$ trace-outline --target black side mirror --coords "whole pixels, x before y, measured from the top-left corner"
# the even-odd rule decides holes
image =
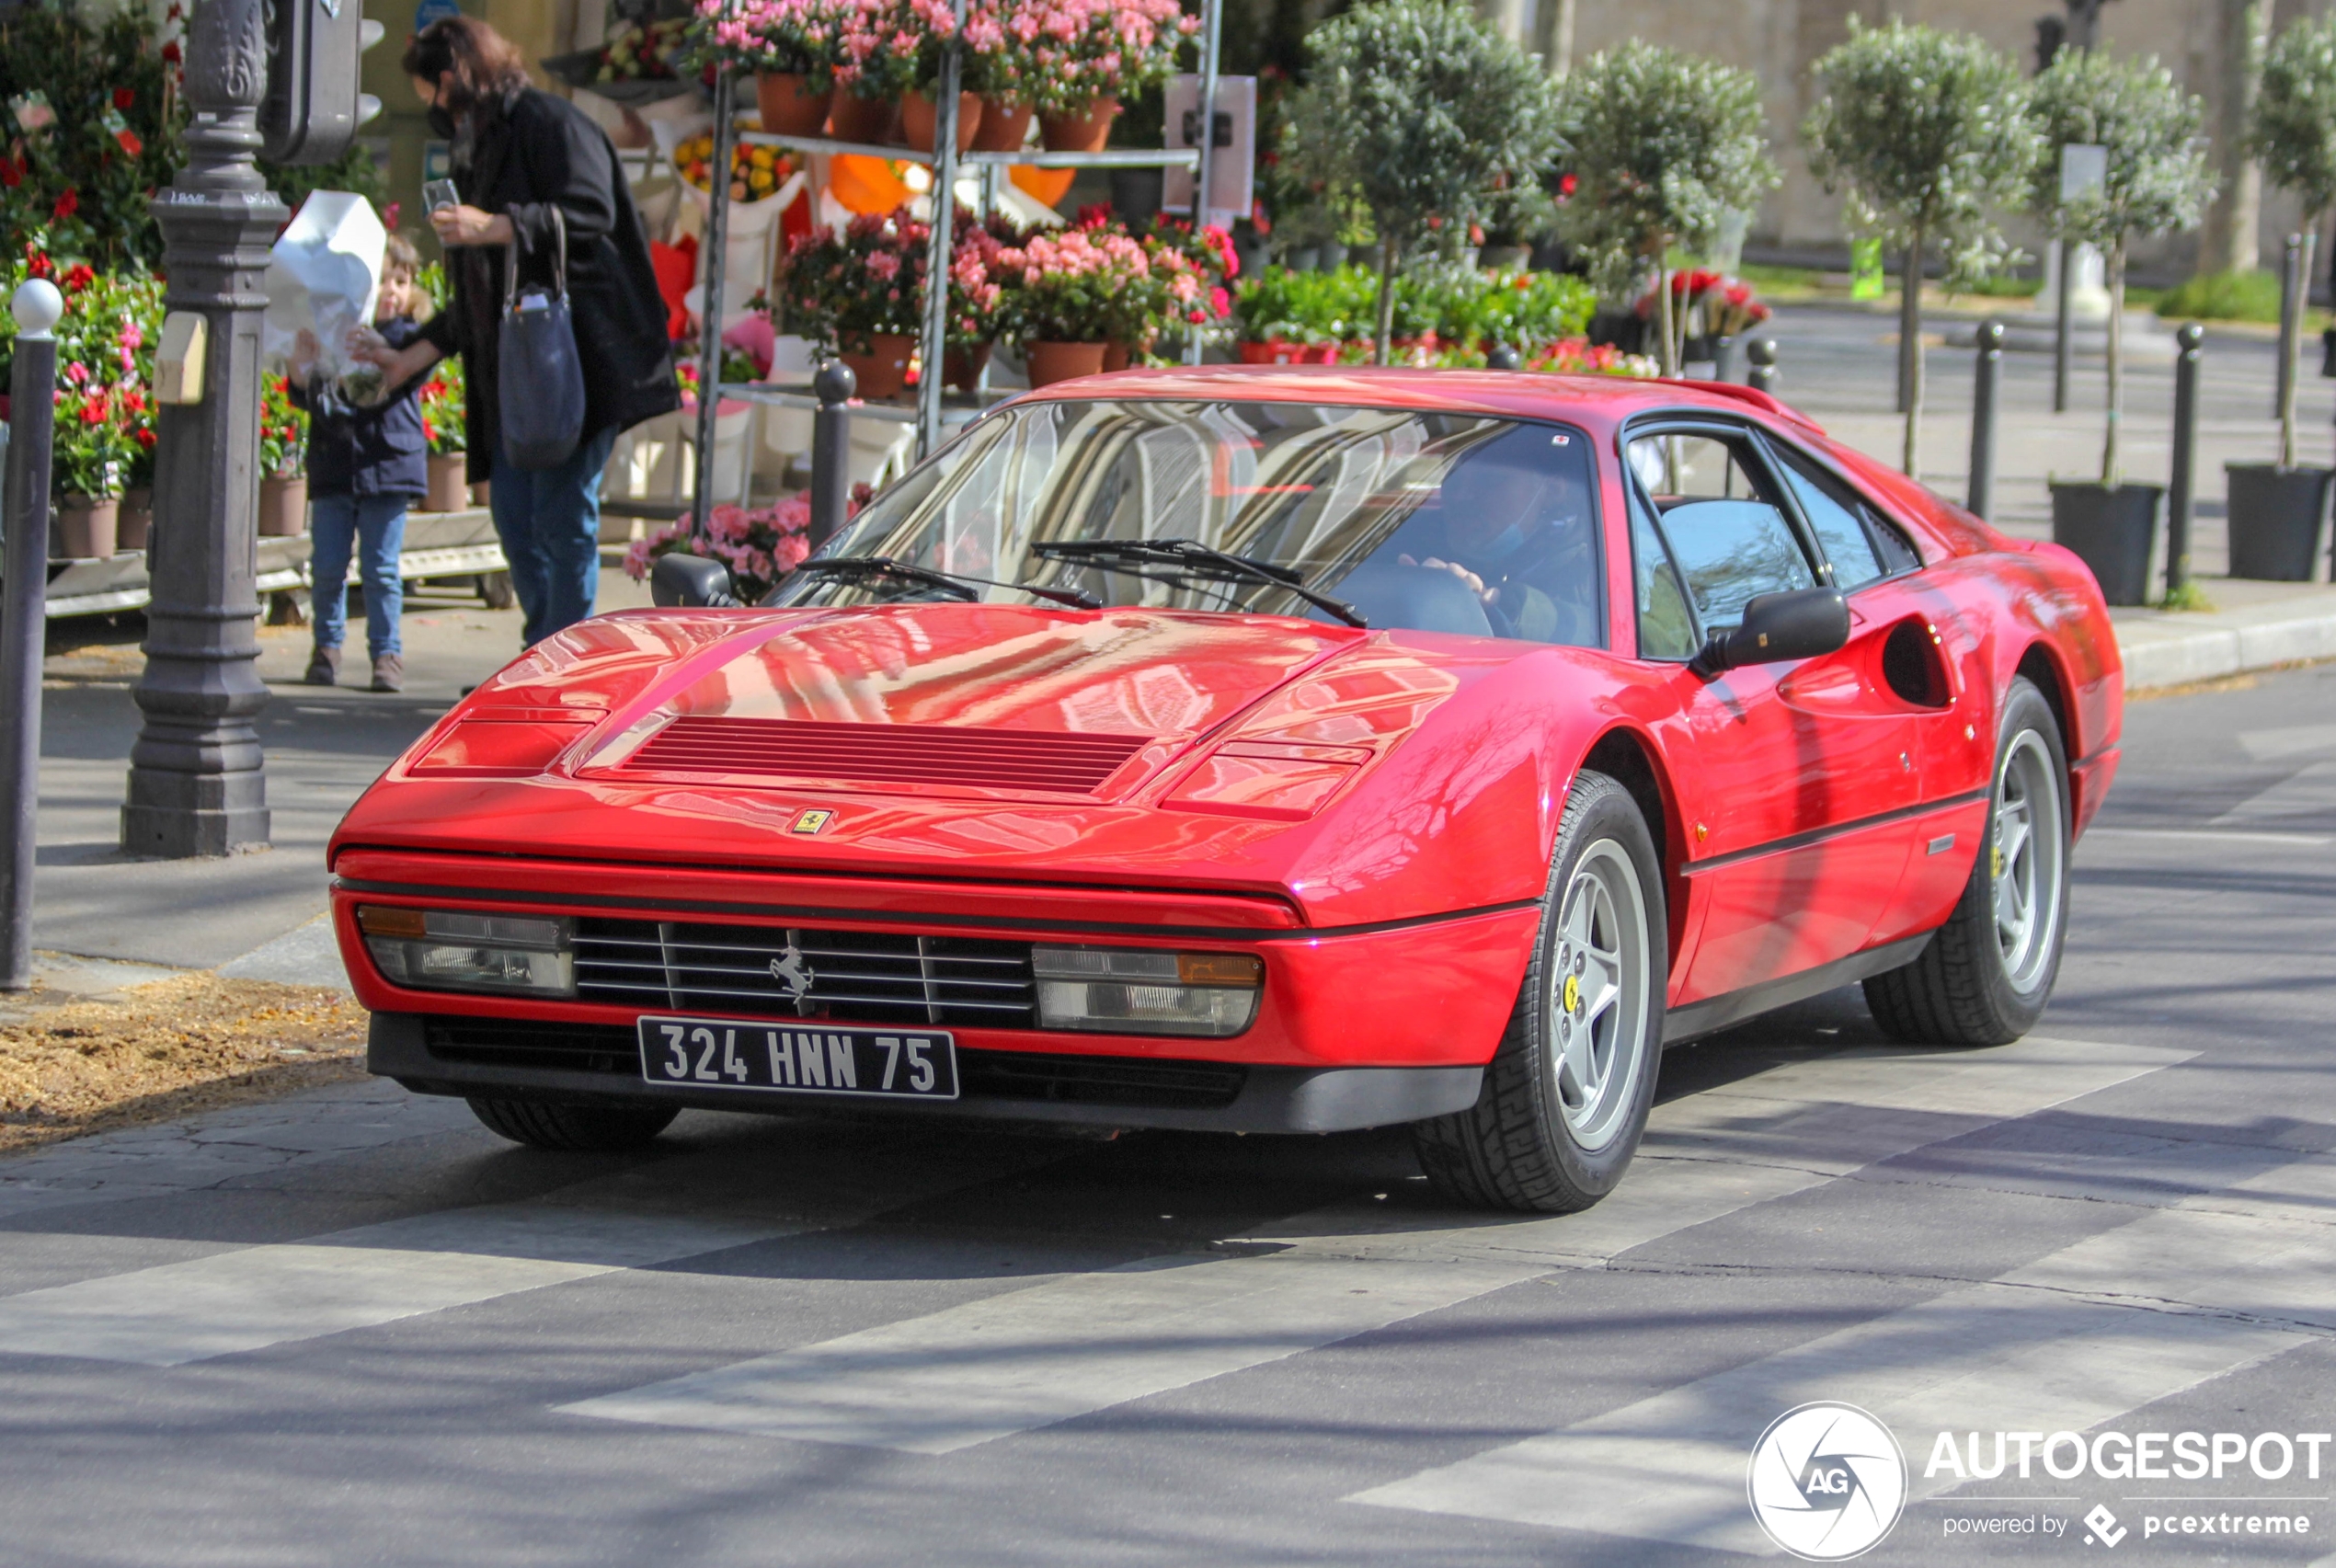
[[[1802,659],[1838,651],[1848,643],[1850,621],[1845,600],[1837,589],[1819,588],[1758,595],[1746,604],[1739,626],[1715,632],[1694,661],[1694,669],[1707,677],[1742,666]]]
[[[659,607],[693,607],[732,608],[739,606],[728,567],[719,561],[675,552],[658,556],[653,565],[650,582],[653,602]]]

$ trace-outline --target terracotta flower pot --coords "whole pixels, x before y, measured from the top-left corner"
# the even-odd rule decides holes
[[[1105,345],[1100,369],[1105,373],[1124,371],[1129,368],[1132,358],[1132,350],[1128,344],[1114,342]]]
[[[68,494],[63,497],[57,511],[57,528],[63,556],[72,559],[107,559],[116,554],[119,498]]]
[[[1022,149],[1034,111],[1033,106],[984,97],[981,119],[971,145],[972,150],[985,152],[1016,152]]]
[[[470,505],[470,491],[466,480],[466,456],[462,453],[432,453],[428,456],[428,488],[421,506],[423,511],[448,512],[464,509]]]
[[[874,99],[856,97],[845,86],[838,84],[831,95],[827,133],[837,140],[865,144],[882,143],[889,131],[896,105],[888,99]]]
[[[1040,115],[1042,141],[1046,150],[1090,153],[1103,150],[1113,121],[1121,108],[1116,97],[1104,97],[1092,100],[1082,115]]]
[[[297,536],[306,530],[307,482],[304,475],[284,477],[266,476],[261,481],[257,531],[263,536],[281,537]]]
[[[807,136],[819,134],[828,115],[832,93],[811,88],[808,77],[796,74],[758,73],[756,79],[757,100],[761,127],[766,133]]]
[[[866,400],[896,397],[905,386],[910,357],[914,348],[914,339],[906,334],[871,334],[846,339],[847,348],[838,355],[854,372],[859,396]]]
[[[1031,385],[1036,388],[1080,376],[1102,373],[1107,345],[1102,342],[1074,343],[1035,341],[1025,344],[1025,356]]]
[[[955,347],[948,348],[945,353],[944,372],[945,384],[952,389],[970,395],[978,390],[979,378],[991,355],[992,345],[987,342],[973,346],[970,349]]]
[[[929,153],[934,150],[937,120],[937,104],[922,94],[912,91],[905,95],[900,105],[902,132],[908,145],[914,150]],[[960,92],[956,145],[960,154],[969,149],[976,139],[984,111],[982,99],[972,92]]]
[[[153,494],[150,487],[140,486],[125,491],[118,510],[115,543],[117,550],[143,552],[148,550],[151,537]]]

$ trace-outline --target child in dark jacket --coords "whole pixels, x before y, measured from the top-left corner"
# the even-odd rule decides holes
[[[406,514],[411,501],[427,493],[427,447],[416,382],[395,389],[380,404],[360,406],[346,401],[334,387],[311,385],[318,348],[312,334],[302,332],[296,344],[289,376],[290,400],[312,413],[308,450],[311,509],[314,651],[304,679],[311,685],[336,684],[346,628],[346,582],[352,552],[360,560],[374,692],[398,692],[403,684],[400,561]],[[372,329],[395,348],[409,342],[421,331],[415,316],[428,314],[428,300],[417,284],[420,258],[410,242],[394,234],[387,242]]]

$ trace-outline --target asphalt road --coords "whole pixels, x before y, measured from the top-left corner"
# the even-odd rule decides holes
[[[2326,1058],[2336,969],[2336,668],[2135,706],[2124,779],[2079,857],[2072,945],[2056,1003],[2030,1041],[1967,1054],[1883,1048],[1852,990],[1668,1057],[1652,1136],[1621,1194],[1581,1218],[1497,1220],[1437,1208],[1396,1135],[1289,1139],[1132,1136],[1109,1144],[693,1114],[642,1158],[547,1157],[501,1145],[456,1105],[367,1086],[0,1162],[0,1560],[12,1564],[1185,1562],[1680,1563],[1764,1549],[1746,1505],[1746,1456],[1770,1420],[1804,1401],[1850,1401],[1881,1417],[1906,1450],[1910,1500],[1870,1562],[2041,1558],[2317,1562],[2336,1555],[2336,1445],[2266,1481],[2241,1463],[2198,1482],[1933,1474],[1937,1434],[2199,1432],[2254,1438],[2330,1431],[2336,1382],[2336,1097]],[[2181,1514],[2216,1519],[2211,1535],[2145,1532]],[[2307,1521],[2300,1537],[2245,1533],[2262,1516]],[[2030,1532],[1956,1534],[1997,1518]]]

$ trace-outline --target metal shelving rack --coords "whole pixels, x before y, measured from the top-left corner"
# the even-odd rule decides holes
[[[959,154],[956,149],[966,0],[954,0],[956,31],[945,46],[935,92],[934,151],[744,132],[738,129],[737,75],[727,63],[717,68],[714,86],[715,141],[710,167],[727,176],[738,143],[809,152],[855,154],[926,166],[933,170],[927,280],[944,280],[942,288],[928,288],[922,304],[921,364],[914,419],[920,460],[941,443],[948,427],[976,416],[979,408],[946,405],[941,368],[945,354],[948,258],[951,253],[956,174],[961,164],[983,170],[985,200],[991,200],[999,172],[1011,165],[1055,169],[1189,166],[1195,170],[1195,221],[1205,214],[1209,181],[1219,72],[1221,0],[1203,0],[1197,148],[1185,149],[1115,149],[1088,154],[1042,151]],[[728,227],[729,180],[710,179],[699,392],[693,529],[702,534],[712,502],[716,419],[721,399],[719,322]],[[785,406],[817,406],[806,395],[778,387],[734,387],[731,395]],[[1201,338],[1194,333],[1186,346],[1190,362],[1198,363]],[[905,418],[906,410],[862,409],[876,418]]]

